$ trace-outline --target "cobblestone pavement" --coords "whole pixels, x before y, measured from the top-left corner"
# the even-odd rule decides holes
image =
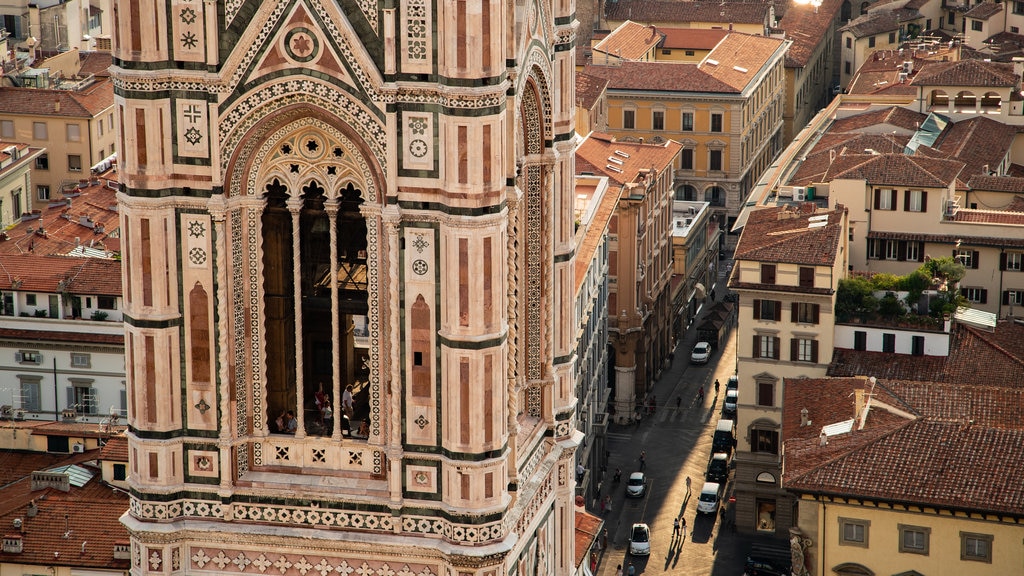
[[[615,576],[617,566],[622,565],[624,575],[631,561],[638,574],[672,574],[730,576],[743,574],[744,561],[751,546],[758,545],[753,536],[735,532],[731,525],[731,510],[712,515],[697,514],[696,508],[697,497],[703,484],[714,428],[720,416],[727,381],[736,369],[736,335],[735,327],[707,365],[697,366],[689,364],[690,352],[696,339],[695,328],[703,317],[699,316],[679,343],[670,367],[663,371],[654,387],[657,403],[656,412],[634,425],[610,425],[608,435],[610,461],[601,496],[612,495],[612,510],[604,514],[610,541],[598,565],[597,576]],[[634,522],[646,522],[651,528],[651,555],[646,557],[631,556],[628,552],[630,530]],[[640,452],[646,451],[644,471],[649,480],[645,497],[632,499],[625,496],[625,481],[630,473],[641,469]],[[686,534],[681,538],[673,534],[673,521],[680,513],[686,521]],[[622,481],[616,485],[611,478],[616,468],[622,469]],[[701,402],[696,393],[702,384],[706,392]],[[716,378],[722,383],[717,397],[713,384]],[[731,483],[726,492],[731,495]]]

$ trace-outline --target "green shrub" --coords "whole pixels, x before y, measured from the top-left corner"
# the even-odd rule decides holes
[[[96,321],[105,321],[108,317],[108,313],[104,311],[100,310],[96,310],[91,313],[90,319]]]

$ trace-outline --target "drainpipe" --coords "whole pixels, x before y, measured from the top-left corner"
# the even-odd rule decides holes
[[[998,300],[997,317],[997,321],[1002,318],[1002,303],[1003,281],[1005,270],[1000,270],[999,279],[999,286],[998,293],[996,296]],[[1005,247],[1000,247],[1000,262],[1003,262],[1003,257],[1005,254]]]
[[[59,422],[60,418],[59,400],[58,391],[58,380],[56,362],[56,357],[52,358],[53,366],[54,388],[54,404],[55,408],[54,415],[54,420]]]

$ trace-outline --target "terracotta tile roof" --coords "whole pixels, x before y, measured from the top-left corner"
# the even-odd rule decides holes
[[[662,48],[677,49],[712,50],[730,31],[723,29],[670,28],[657,28],[664,37]]]
[[[862,38],[888,32],[899,30],[899,20],[898,16],[894,11],[882,10],[859,16],[840,29],[841,32],[849,32],[856,38]]]
[[[684,23],[695,22],[699,23],[746,24],[766,23],[771,5],[767,3],[725,1],[721,2],[698,2],[671,0],[619,0],[605,3],[605,13],[606,21],[623,21],[630,20],[654,23]]]
[[[121,296],[121,268],[120,261],[109,259],[41,255],[23,255],[5,254],[0,260],[0,290],[14,290],[14,283],[20,281],[19,290],[46,293],[66,292],[85,295]]]
[[[699,66],[701,70],[738,91],[744,90],[751,82],[757,78],[759,73],[770,61],[777,51],[785,45],[785,41],[775,38],[733,32],[727,35],[709,54]]]
[[[62,342],[79,342],[97,344],[107,344],[124,346],[124,334],[111,334],[91,333],[17,329],[0,327],[0,340],[17,341]]]
[[[97,77],[110,77],[110,72],[109,70],[112,65],[112,54],[109,52],[80,52],[80,74],[83,75],[93,74]]]
[[[114,102],[113,95],[113,85],[108,79],[102,79],[80,91],[36,89],[30,88],[0,87],[0,114],[41,115],[47,116],[92,118],[112,108]]]
[[[737,245],[734,255],[735,260],[743,260],[814,265],[831,265],[836,257],[836,251],[842,232],[842,223],[846,208],[840,205],[836,209],[825,211],[807,211],[799,207],[786,206],[766,208],[751,212]],[[811,217],[824,215],[829,215],[825,226],[809,227]]]
[[[982,2],[977,4],[963,15],[966,18],[971,18],[977,20],[987,20],[993,16],[1003,11],[1003,7],[1001,3],[993,2]]]
[[[128,462],[128,442],[124,432],[108,439],[102,448],[98,457],[99,460],[117,462]]]
[[[961,324],[954,324],[951,330],[950,352],[948,356],[915,356],[851,350],[836,348],[827,372],[829,376],[874,376],[881,379],[898,380],[914,380],[965,384],[984,386],[996,384],[1008,387],[1024,389],[1024,326],[1007,321],[999,321],[995,332],[991,333]]]
[[[1015,87],[1019,80],[1013,72],[1013,64],[970,59],[951,62],[931,62],[923,66],[917,73],[911,83],[916,86],[947,86],[958,87],[962,86],[983,87]]]
[[[953,221],[963,223],[975,223],[998,224],[1024,226],[1024,212],[1015,211],[964,209],[960,209],[953,218]]]
[[[808,4],[793,4],[787,7],[785,13],[779,21],[778,26],[793,43],[787,54],[786,61],[786,67],[803,67],[808,64],[812,55],[826,33],[831,27],[833,20],[843,4],[843,0],[824,0],[819,8]]]
[[[850,132],[883,125],[887,125],[912,132],[917,130],[919,126],[927,118],[927,114],[915,112],[899,106],[894,106],[871,111],[844,118],[838,119],[829,126],[829,132]],[[874,131],[884,131],[879,128]]]
[[[1024,433],[1024,390],[995,386],[975,386],[917,381],[890,381],[879,378],[863,430],[830,437],[827,446],[821,447],[817,437],[810,437],[832,418],[848,419],[853,416],[848,396],[857,388],[871,390],[863,379],[786,379],[784,388],[785,488],[801,492],[831,494],[880,501],[929,505],[946,508],[1018,515],[1024,514]],[[807,408],[813,426],[800,427],[800,410]],[[833,413],[830,405],[839,404],[839,413]]]
[[[955,182],[957,177],[964,168],[964,163],[958,161],[905,155],[901,152],[858,156],[848,156],[837,160],[825,175],[825,182],[840,178],[851,179],[862,179],[872,185],[911,186],[920,187],[946,187]],[[854,165],[846,167],[844,159],[849,159]]]
[[[1003,192],[1024,193],[1024,177],[1000,176],[994,176],[979,174],[972,176],[968,182],[968,187],[973,190],[978,191],[996,191]],[[1014,200],[1019,203],[1024,201],[1024,197],[1016,196]],[[1012,210],[1019,211],[1023,206]]]
[[[1018,238],[991,236],[973,236],[962,231],[956,234],[935,234],[904,232],[888,232],[872,231],[867,234],[869,239],[903,240],[954,245],[958,240],[969,241],[970,245],[1010,248],[1024,248],[1024,239]]]
[[[637,60],[642,58],[646,55],[661,42],[663,37],[655,27],[641,24],[627,20],[592,48],[595,60],[599,59],[598,52],[607,54],[628,60]]]
[[[682,149],[682,145],[672,140],[659,144],[620,141],[609,135],[595,132],[589,135],[576,149],[577,171],[581,170],[580,159],[584,160],[592,173],[599,175],[608,176],[610,182],[620,185],[637,181],[641,171],[654,167],[659,173],[667,169],[671,170],[671,165]],[[618,191],[609,190],[614,196]],[[613,162],[609,158],[613,158],[621,163]]]
[[[70,421],[56,421],[52,422],[46,422],[32,429],[32,435],[53,436],[61,436],[105,439],[109,437],[113,434],[123,433],[126,428],[124,425],[113,427],[113,431],[101,430],[98,425],[94,423]],[[95,459],[98,455],[93,451],[87,451],[86,454],[92,454],[88,459]]]
[[[585,109],[591,109],[597,102],[600,97],[605,91],[608,85],[608,80],[600,77],[585,73],[578,70],[575,74],[576,88],[576,97],[579,106]]]
[[[0,488],[18,480],[29,476],[32,471],[48,469],[67,463],[71,457],[67,454],[63,454],[8,450],[4,450],[0,456]],[[6,508],[0,503],[0,513],[6,512]],[[5,428],[9,423],[5,422]],[[0,491],[0,496],[4,493]],[[19,426],[18,431],[22,430]],[[5,500],[1,497],[0,501]]]
[[[598,517],[584,511],[577,510],[575,513],[575,566],[577,567],[581,565],[592,546],[597,539],[604,524],[604,521]]]
[[[841,133],[835,134],[830,133],[825,134],[790,179],[789,185],[810,185],[826,181],[828,171],[836,161],[842,163],[850,161],[847,155],[865,160],[864,150],[902,150],[910,137],[905,135],[881,134]]]
[[[862,68],[854,77],[846,89],[846,93],[860,95],[895,95],[916,96],[918,90],[910,85],[906,79],[901,80],[900,72],[896,69],[872,71],[866,71]]]
[[[0,515],[0,525],[11,527],[15,518],[22,518],[22,528],[17,534],[22,540],[23,552],[17,553],[0,551],[0,564],[25,564],[43,567],[62,566],[127,570],[129,566],[129,559],[114,559],[114,543],[129,543],[129,534],[120,521],[120,516],[128,509],[128,497],[102,483],[97,469],[96,476],[81,488],[73,487],[66,493],[53,488],[31,491],[31,481],[26,477],[6,486],[0,492],[0,498],[6,505]],[[31,517],[26,511],[33,501],[38,509]]]
[[[6,232],[6,241],[0,236],[0,255],[21,254],[49,255],[54,254],[71,254],[79,245],[111,252],[120,251],[119,226],[119,216],[117,208],[117,181],[98,177],[94,182],[63,192],[63,198],[53,199],[44,207],[28,216],[23,216],[21,222]],[[45,231],[45,235],[39,234],[40,227]]]
[[[682,93],[687,92],[738,93],[737,89],[713,77],[693,63],[667,62],[626,62],[611,66],[592,64],[585,68],[585,73],[608,79],[608,90],[632,90],[670,92]]]
[[[961,179],[966,181],[975,175],[985,173],[984,167],[988,166],[990,170],[1000,166],[1009,155],[1016,136],[1016,127],[981,116],[960,121],[946,127],[933,146],[948,157],[966,163]]]

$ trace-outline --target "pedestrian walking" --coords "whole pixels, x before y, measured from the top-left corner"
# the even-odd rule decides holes
[[[674,518],[673,527],[673,537],[674,537],[680,533],[680,522],[678,516],[675,520]]]
[[[677,396],[676,401],[676,406],[678,410],[681,406],[681,400],[682,402],[681,396]]]
[[[623,574],[622,565],[620,564],[618,565],[617,566],[615,576],[623,576]]]
[[[602,547],[603,549],[607,549],[608,537],[608,532],[607,528],[605,528],[602,533],[601,539]]]
[[[703,385],[700,385],[698,392],[698,399],[701,403],[702,402],[704,401],[704,390]]]
[[[636,572],[635,571],[635,567],[631,561],[628,566],[627,576],[635,576]]]
[[[680,516],[679,518],[681,522],[681,528],[682,540],[685,540],[687,528],[686,521],[685,517]]]
[[[717,396],[719,395],[720,385],[719,381],[720,380],[716,379],[714,384],[715,394]]]
[[[640,464],[640,469],[642,472],[645,468],[646,460],[646,453],[645,451],[641,451],[639,458]]]

